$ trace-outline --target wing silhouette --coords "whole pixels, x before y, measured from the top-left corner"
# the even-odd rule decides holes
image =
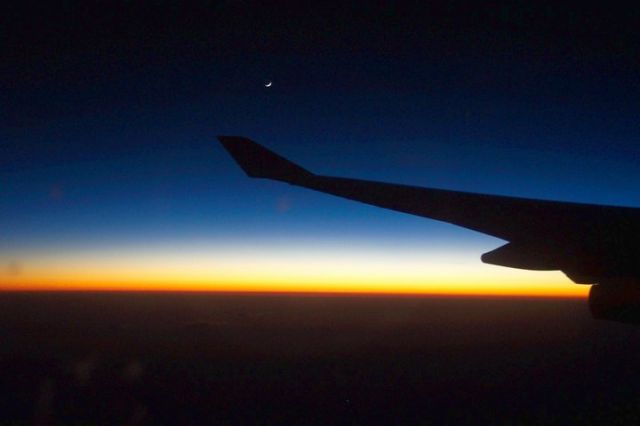
[[[303,168],[247,138],[235,136],[218,136],[219,140],[248,176],[276,180],[384,208],[446,222],[506,240],[506,244],[481,256],[482,262],[510,267],[535,270],[562,270],[573,282],[614,287],[631,283],[634,288],[640,276],[640,209],[636,208],[553,201],[473,193],[318,175]]]

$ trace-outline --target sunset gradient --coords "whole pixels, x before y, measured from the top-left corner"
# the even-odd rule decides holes
[[[301,246],[270,248],[266,246],[246,247],[236,245],[227,248],[211,246],[192,249],[149,248],[133,247],[121,249],[34,253],[20,264],[20,270],[5,274],[2,290],[16,291],[43,290],[111,290],[265,292],[293,292],[474,295],[584,297],[588,294],[588,286],[574,285],[561,272],[531,272],[483,264],[467,250],[462,254],[451,253],[411,252],[404,248],[393,250],[362,248],[358,250],[323,247],[313,250]]]
[[[614,31],[616,42],[607,44],[598,27],[576,18],[574,8],[544,8],[540,15],[510,12],[497,7],[446,6],[441,10],[427,2],[427,13],[380,5],[332,7],[300,3],[284,8],[258,8],[251,2],[215,2],[190,16],[182,6],[167,12],[125,1],[134,17],[125,26],[115,22],[128,14],[99,12],[92,17],[87,8],[48,6],[55,20],[29,6],[24,19],[6,17],[7,24],[15,24],[5,67],[0,145],[0,287],[4,290],[141,290],[173,290],[569,296],[585,297],[589,286],[575,285],[561,272],[532,272],[482,264],[481,255],[507,243],[463,228],[361,204],[273,181],[249,179],[218,142],[215,135],[239,135],[250,138],[317,174],[483,194],[620,206],[639,206],[640,159],[637,43],[624,44],[637,25]],[[547,21],[558,12],[558,29],[547,33]],[[538,25],[545,29],[541,38],[530,30]],[[508,214],[495,219],[509,222]]]

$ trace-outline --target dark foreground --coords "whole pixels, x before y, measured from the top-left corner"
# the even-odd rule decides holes
[[[585,300],[334,296],[105,293],[0,293],[0,423],[73,424],[325,424],[329,423],[510,424],[640,424],[640,327],[591,320]]]

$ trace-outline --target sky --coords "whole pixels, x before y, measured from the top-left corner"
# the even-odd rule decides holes
[[[553,2],[514,2],[480,5],[473,2],[423,2],[376,5],[277,3],[250,1],[192,2],[174,6],[125,1],[99,5],[69,2],[62,6],[34,4],[7,6],[2,18],[5,35],[2,49],[0,120],[0,289],[135,289],[440,293],[585,296],[589,288],[573,284],[560,272],[529,272],[482,264],[479,255],[502,245],[503,241],[447,224],[363,205],[275,182],[247,178],[217,142],[216,134],[250,137],[316,173],[482,193],[638,207],[640,89],[636,11],[610,5],[592,6]]]

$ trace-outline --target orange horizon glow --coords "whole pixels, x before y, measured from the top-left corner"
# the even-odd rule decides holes
[[[576,285],[575,290],[560,289],[552,292],[545,289],[524,288],[517,290],[498,291],[488,288],[476,288],[466,290],[428,287],[423,290],[405,287],[401,288],[394,287],[370,289],[369,288],[331,287],[286,286],[288,285],[266,287],[259,284],[242,286],[234,285],[222,285],[218,283],[202,283],[194,285],[184,284],[149,282],[111,282],[101,281],[78,283],[52,281],[44,283],[23,283],[17,287],[14,283],[0,283],[0,292],[129,292],[204,293],[237,294],[278,294],[351,296],[349,295],[412,296],[477,297],[529,297],[552,298],[588,298],[589,286]]]
[[[48,252],[26,257],[24,270],[0,278],[0,291],[144,291],[189,292],[335,294],[478,296],[575,297],[581,298],[588,297],[589,286],[574,284],[560,272],[534,272],[481,264],[473,255],[444,253],[437,254],[402,250],[393,251],[321,249],[314,250],[249,248],[232,250],[131,250],[61,253]]]
[[[436,281],[426,279],[414,281],[359,277],[355,279],[314,280],[286,279],[281,276],[251,280],[240,277],[225,281],[219,281],[206,277],[198,279],[146,277],[128,277],[108,271],[103,273],[30,277],[26,276],[7,279],[0,282],[0,291],[133,291],[259,293],[314,293],[337,294],[385,294],[473,296],[526,296],[549,297],[587,297],[590,286],[573,284],[559,273],[544,273],[538,278],[535,273],[520,271],[509,273],[501,280],[492,280],[488,277],[472,279],[453,276],[448,279]],[[509,282],[508,275],[514,280]]]

